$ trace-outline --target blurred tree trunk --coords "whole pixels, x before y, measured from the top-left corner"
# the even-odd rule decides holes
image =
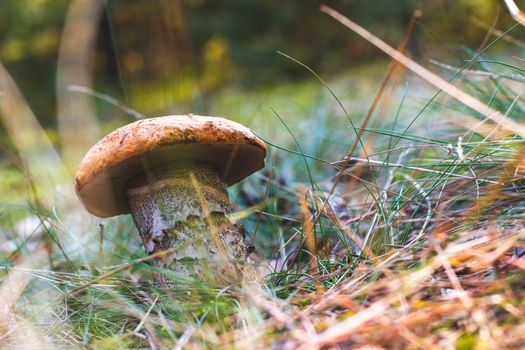
[[[60,44],[57,68],[57,112],[58,128],[62,149],[63,158],[68,169],[76,167],[85,151],[98,139],[99,127],[94,106],[91,101],[92,97],[86,94],[71,91],[70,86],[75,85],[90,88],[92,84],[92,68],[94,59],[95,47],[100,18],[104,7],[104,2],[100,0],[73,0],[70,4],[63,30]]]

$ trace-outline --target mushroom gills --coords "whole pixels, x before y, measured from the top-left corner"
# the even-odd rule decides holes
[[[139,232],[146,251],[151,254],[177,246],[181,248],[168,256],[154,259],[153,264],[171,271],[176,276],[198,277],[208,269],[228,273],[222,270],[227,267],[219,251],[224,251],[228,260],[240,265],[246,261],[250,248],[245,242],[245,235],[243,226],[229,222],[228,217],[232,210],[225,184],[221,180],[220,175],[210,163],[182,160],[163,167],[155,168],[137,175],[126,185],[130,211]]]

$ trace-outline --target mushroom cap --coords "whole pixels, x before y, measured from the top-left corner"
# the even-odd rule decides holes
[[[188,114],[160,117],[140,120],[121,127],[107,135],[90,149],[80,163],[75,179],[75,190],[80,200],[89,212],[99,217],[109,217],[129,213],[126,185],[133,178],[145,170],[167,165],[176,160],[194,160],[212,163],[227,186],[234,184],[263,167],[266,151],[265,144],[246,127],[238,123],[222,118]]]

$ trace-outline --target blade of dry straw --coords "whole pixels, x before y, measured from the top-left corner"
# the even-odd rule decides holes
[[[21,297],[31,278],[32,267],[27,260],[19,263],[16,267],[12,268],[7,276],[0,285],[0,298],[2,309],[0,313],[0,344],[10,344],[13,348],[17,348],[23,344],[24,349],[32,350],[49,349],[54,347],[48,342],[45,346],[42,342],[42,334],[35,329],[35,324],[23,319],[23,317],[17,309],[17,302]],[[9,340],[1,340],[1,339],[7,336]]]
[[[227,224],[220,224],[214,223],[211,217],[211,213],[210,209],[207,204],[202,187],[193,173],[190,173],[190,180],[197,193],[198,199],[202,207],[205,217],[206,222],[209,228],[209,233],[214,242],[217,249],[222,262],[232,269],[225,270],[231,275],[228,276],[238,280],[240,276],[239,272],[237,268],[233,263],[227,253],[225,245],[219,234],[220,234]]]
[[[73,183],[60,157],[19,90],[15,82],[0,62],[0,117],[21,158],[27,169],[28,173],[32,176],[34,180],[38,180],[39,194],[39,202],[49,207],[51,207],[54,196],[56,185],[67,181]]]
[[[0,299],[2,302],[3,309],[0,315],[0,334],[4,334],[9,328],[9,317],[11,317],[12,310],[15,306],[16,302],[26,287],[32,275],[22,270],[28,267],[31,273],[30,267],[27,263],[23,263],[18,266],[22,269],[12,269],[4,280],[0,285]]]
[[[513,0],[504,0],[507,7],[512,17],[519,23],[523,26],[525,26],[525,15],[518,7]]]
[[[431,72],[402,53],[392,47],[365,29],[330,7],[322,5],[320,10],[338,21],[346,27],[350,29],[390,56],[411,71],[419,76],[426,81],[470,108],[498,124],[503,128],[512,132],[522,137],[525,137],[525,126],[517,122],[507,118],[500,112],[488,106],[484,103],[454,86],[434,73]]]
[[[308,207],[306,199],[308,192],[306,187],[300,186],[298,193],[298,199],[301,213],[303,217],[303,231],[305,236],[306,246],[310,254],[310,267],[312,272],[320,273],[318,266],[317,261],[316,239],[315,237],[314,226],[311,213]]]

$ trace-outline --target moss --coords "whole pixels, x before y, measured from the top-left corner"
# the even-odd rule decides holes
[[[467,333],[462,335],[456,340],[455,345],[456,349],[461,350],[470,350],[475,349],[478,343],[478,338],[476,335]]]

